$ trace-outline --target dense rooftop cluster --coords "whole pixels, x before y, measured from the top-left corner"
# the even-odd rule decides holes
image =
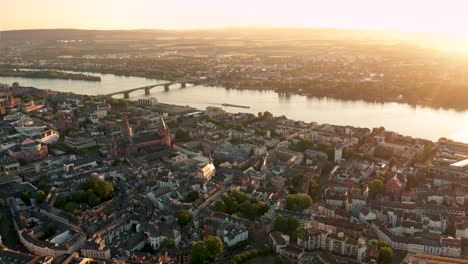
[[[2,116],[0,123],[0,224],[9,226],[13,232],[2,233],[3,247],[0,252],[0,262],[14,260],[18,263],[242,263],[255,258],[265,262],[290,263],[386,263],[400,261],[443,259],[453,260],[466,256],[465,246],[468,238],[468,145],[443,138],[436,143],[400,135],[378,127],[374,129],[301,122],[273,116],[269,111],[256,115],[243,113],[231,114],[218,107],[209,107],[204,111],[154,102],[140,107],[136,102],[110,98],[58,93],[18,95],[14,86],[4,84],[0,89],[0,108]]]

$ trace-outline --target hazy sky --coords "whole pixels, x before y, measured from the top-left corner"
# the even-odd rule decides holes
[[[393,29],[455,33],[468,36],[468,1],[461,0],[298,0],[109,0],[0,0],[1,13],[0,18],[0,29],[67,28],[98,29],[128,29],[159,28],[175,29],[184,28],[204,28],[238,26],[332,27],[343,28]]]

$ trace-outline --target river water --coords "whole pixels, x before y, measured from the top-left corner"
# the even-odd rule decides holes
[[[152,88],[150,97],[155,97],[159,102],[172,104],[187,105],[200,109],[204,109],[208,106],[219,106],[230,112],[246,112],[257,113],[261,111],[269,111],[276,115],[284,115],[291,119],[342,125],[349,125],[369,128],[383,126],[387,129],[407,135],[436,141],[439,137],[447,137],[459,141],[468,142],[468,111],[460,111],[422,107],[399,103],[372,103],[361,101],[348,101],[326,98],[318,98],[299,95],[281,95],[271,91],[262,91],[227,89],[222,87],[188,86],[184,90],[177,85],[172,85],[169,92],[165,92],[163,87]],[[18,82],[23,86],[31,86],[44,89],[92,95],[104,94],[157,83],[161,83],[166,81],[136,77],[128,77],[109,74],[93,74],[101,77],[102,82],[95,82],[72,80],[38,79],[11,77],[0,77],[0,83],[9,83]],[[130,94],[130,99],[145,98],[144,91],[137,91]],[[222,103],[251,106],[249,109],[221,106]]]

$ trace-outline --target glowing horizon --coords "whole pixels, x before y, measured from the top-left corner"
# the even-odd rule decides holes
[[[443,33],[468,38],[468,16],[464,15],[468,7],[468,2],[461,0],[414,0],[410,1],[400,0],[389,1],[363,0],[348,1],[332,0],[325,1],[311,0],[292,0],[288,1],[270,0],[239,0],[235,1],[219,0],[175,0],[171,1],[157,0],[45,0],[17,0],[13,1],[1,0],[4,11],[0,17],[0,30],[64,28],[89,29],[188,29],[238,27],[266,27],[331,28],[380,30],[392,30]]]

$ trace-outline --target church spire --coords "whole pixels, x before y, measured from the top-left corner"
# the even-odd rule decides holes
[[[121,131],[122,138],[126,141],[131,141],[133,137],[133,130],[128,121],[127,115],[123,117],[123,122],[122,126]]]
[[[163,130],[167,130],[167,128],[166,124],[162,115],[160,115],[161,124],[163,129]]]

